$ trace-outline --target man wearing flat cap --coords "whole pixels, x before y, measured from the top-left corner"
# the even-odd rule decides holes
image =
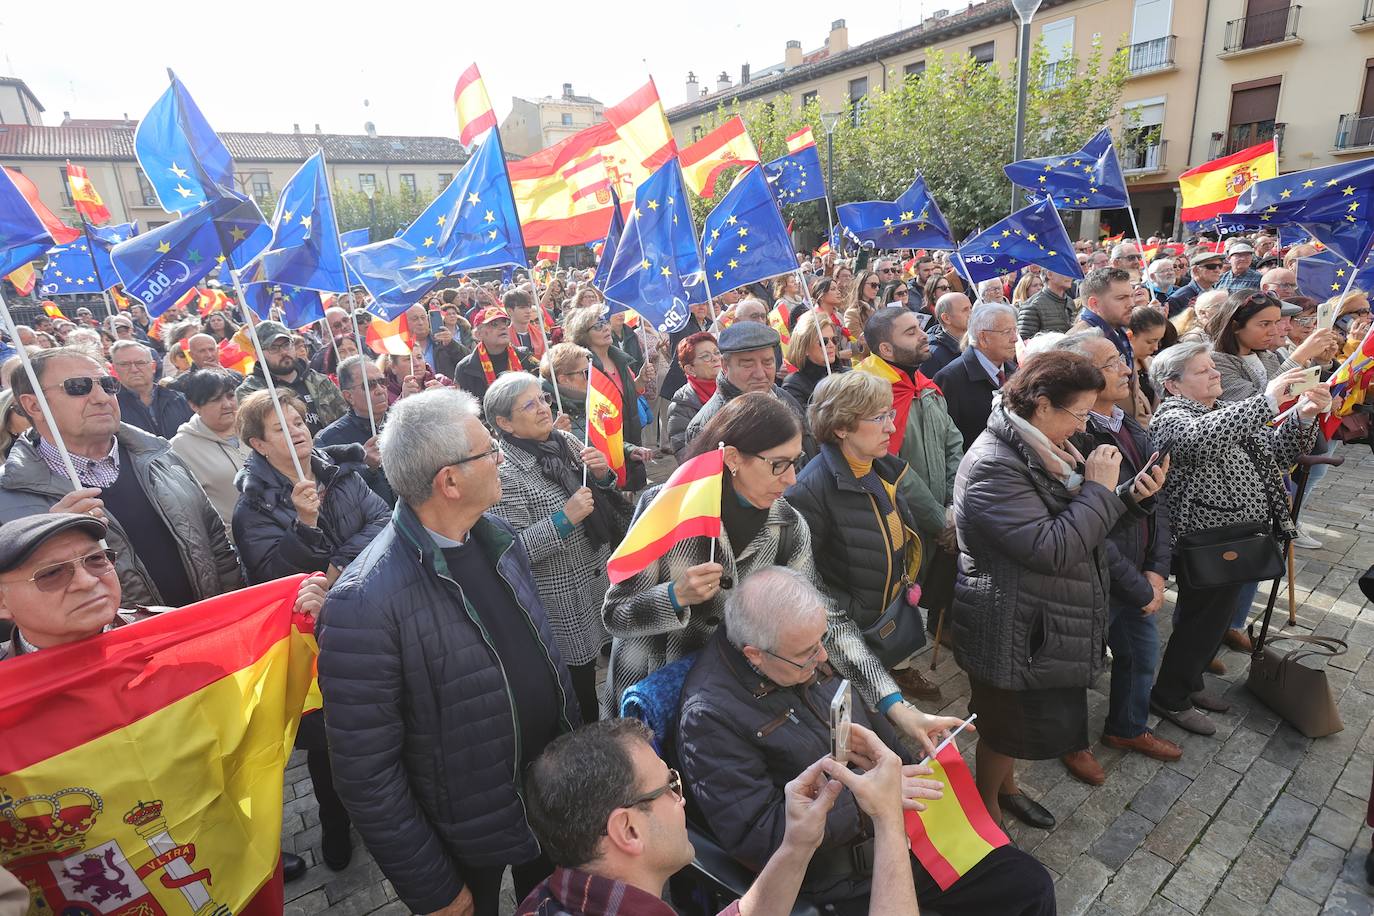
[[[775,350],[780,340],[779,333],[769,326],[752,322],[736,322],[721,332],[718,343],[722,361],[716,392],[702,407],[688,426],[687,441],[691,442],[716,412],[735,397],[748,392],[770,391],[796,413],[802,431],[804,457],[808,460],[817,453],[818,447],[809,427],[805,412],[795,399],[774,382],[774,374],[776,369]]]
[[[1189,261],[1191,278],[1188,283],[1175,289],[1167,298],[1167,311],[1170,318],[1188,309],[1200,293],[1214,288],[1224,269],[1224,257],[1218,252],[1202,249],[1192,253]]]

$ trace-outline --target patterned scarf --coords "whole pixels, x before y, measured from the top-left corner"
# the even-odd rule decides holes
[[[494,383],[497,377],[493,364],[486,347],[483,343],[477,343],[477,349],[478,357],[488,385]],[[508,363],[506,371],[517,372],[521,371],[521,365],[515,354],[514,346],[508,346],[506,352]]]

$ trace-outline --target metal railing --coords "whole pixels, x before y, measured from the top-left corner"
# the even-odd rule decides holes
[[[1374,116],[1368,116],[1362,117],[1357,114],[1342,114],[1339,119],[1334,148],[1339,149],[1348,149],[1365,147],[1374,145]]]
[[[1175,62],[1175,54],[1176,36],[1170,35],[1148,41],[1132,44],[1128,52],[1128,69],[1130,75],[1137,75],[1173,66]],[[1374,0],[1367,0],[1373,4]]]
[[[1255,48],[1296,38],[1301,5],[1293,4],[1287,7],[1229,21],[1226,27],[1224,51],[1229,52]]]
[[[1362,15],[1361,22],[1368,23],[1374,20],[1374,0],[1365,0],[1364,5],[1364,9]]]
[[[1263,143],[1271,139],[1277,139],[1281,158],[1283,146],[1283,137],[1286,127],[1286,122],[1274,122],[1272,127],[1262,124],[1258,129],[1237,131],[1237,127],[1250,127],[1250,125],[1234,125],[1228,132],[1212,132],[1209,147],[1209,159],[1214,159],[1233,154],[1249,147]]]
[[[1158,140],[1151,143],[1143,143],[1132,145],[1128,140],[1120,150],[1120,164],[1124,173],[1145,173],[1165,171],[1167,140]]]
[[[1058,89],[1064,87],[1074,75],[1074,66],[1075,62],[1071,59],[1045,63],[1042,73],[1042,87],[1046,90]]]

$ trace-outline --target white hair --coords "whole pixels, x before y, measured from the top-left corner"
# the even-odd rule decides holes
[[[977,293],[980,300],[984,299],[986,291],[996,291],[1001,292],[1003,289],[1003,285],[1000,279],[996,278],[990,278],[980,282],[977,286]]]
[[[1168,381],[1178,381],[1185,373],[1189,364],[1197,357],[1212,352],[1211,342],[1198,340],[1184,339],[1173,345],[1158,352],[1151,361],[1149,372],[1151,379],[1161,387]]]
[[[1068,335],[1061,332],[1045,331],[1037,334],[1026,341],[1024,345],[1023,360],[1033,355],[1058,348],[1058,344]]]
[[[971,314],[967,331],[969,344],[976,349],[978,344],[978,336],[981,332],[991,329],[996,319],[1000,316],[1010,317],[1014,324],[1016,317],[1016,310],[1009,304],[1002,302],[982,302],[974,308]]]
[[[400,400],[389,409],[386,424],[378,439],[385,476],[397,495],[411,506],[423,504],[432,496],[434,478],[440,470],[467,456],[471,446],[465,418],[479,418],[479,404],[469,392],[451,388],[435,388],[422,391]]]
[[[1150,279],[1154,279],[1159,271],[1166,268],[1177,270],[1171,258],[1165,257],[1151,262],[1146,269],[1146,274]]]
[[[1100,329],[1094,327],[1085,330],[1063,335],[1050,345],[1044,348],[1071,352],[1086,356],[1091,356],[1090,344],[1095,341],[1105,341],[1105,336]]]
[[[497,378],[489,387],[483,398],[483,411],[491,421],[497,418],[510,419],[520,395],[531,386],[539,387],[541,383],[534,375],[523,372],[509,372]]]
[[[774,651],[779,647],[781,634],[791,627],[813,622],[825,617],[827,601],[805,574],[784,566],[768,566],[749,573],[729,595],[724,604],[724,620],[728,640],[739,650],[748,645],[761,650]]]

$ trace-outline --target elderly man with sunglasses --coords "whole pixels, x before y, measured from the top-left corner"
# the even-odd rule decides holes
[[[18,372],[11,378],[16,402],[34,426],[16,441],[0,472],[0,523],[48,511],[90,514],[108,521],[107,541],[119,556],[116,567],[125,598],[137,604],[181,606],[243,586],[239,564],[222,522],[198,481],[165,440],[123,422],[117,397],[121,384],[90,356],[74,348],[56,348],[32,354],[33,368],[82,487],[73,490],[59,447],[26,373]]]

